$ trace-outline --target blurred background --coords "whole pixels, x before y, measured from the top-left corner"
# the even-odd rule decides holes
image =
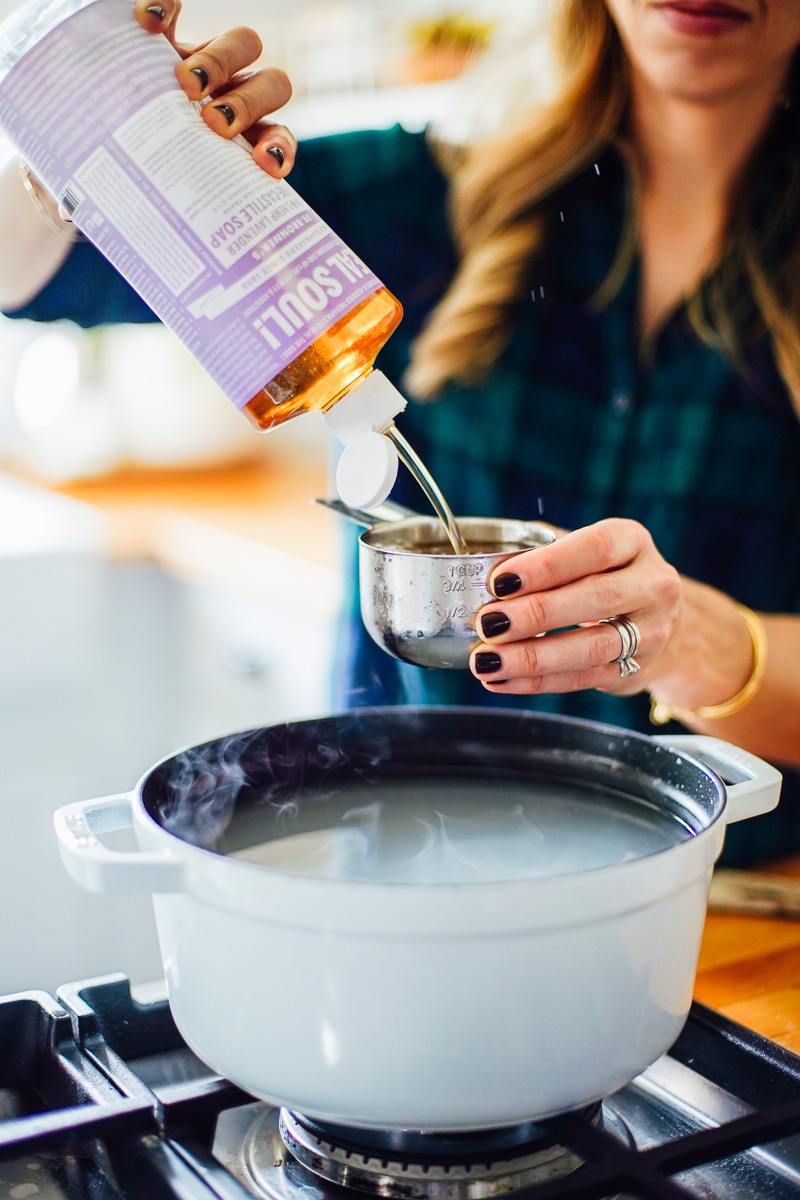
[[[328,439],[314,418],[301,418],[269,435],[257,434],[229,404],[171,334],[160,327],[120,327],[84,332],[66,322],[41,326],[0,318],[0,750],[3,766],[0,794],[5,836],[0,841],[0,994],[122,970],[138,983],[161,975],[149,896],[92,897],[75,887],[60,864],[51,827],[52,809],[72,801],[124,791],[155,761],[183,746],[244,728],[329,712],[329,681],[341,588],[337,520],[309,500],[328,493]],[[185,0],[179,33],[185,42],[203,42],[228,25],[251,24],[263,37],[266,61],[286,68],[296,90],[281,118],[301,137],[396,123],[418,130],[434,120],[454,140],[467,139],[501,121],[505,112],[546,92],[550,81],[542,31],[550,0],[467,0],[451,8],[428,0],[407,0],[402,9],[387,0],[294,1],[290,14],[267,0]],[[475,104],[477,71],[497,81]]]

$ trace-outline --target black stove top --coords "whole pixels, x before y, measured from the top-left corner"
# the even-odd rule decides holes
[[[0,998],[0,1200],[254,1200],[357,1200],[367,1194],[403,1200],[486,1200],[502,1195],[518,1200],[687,1200],[780,1200],[800,1197],[800,1058],[697,1004],[671,1053],[598,1107],[532,1125],[471,1135],[376,1134],[325,1126],[260,1102],[210,1071],[186,1046],[174,1025],[162,985],[133,990],[124,976],[114,975],[61,988],[56,999],[40,991]]]

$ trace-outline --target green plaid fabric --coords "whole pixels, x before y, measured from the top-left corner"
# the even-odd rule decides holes
[[[434,475],[456,513],[542,519],[572,528],[609,516],[631,517],[646,525],[663,555],[682,572],[720,588],[748,606],[763,611],[800,612],[800,428],[767,346],[756,347],[739,373],[694,335],[680,311],[664,329],[647,366],[639,359],[636,331],[638,264],[609,308],[596,312],[590,303],[617,251],[625,211],[626,173],[621,156],[612,147],[590,168],[551,200],[546,254],[530,266],[529,297],[520,307],[508,348],[481,389],[453,387],[434,405],[411,404],[398,423]],[[303,144],[290,182],[402,300],[406,317],[377,360],[379,368],[400,385],[412,341],[451,277],[456,262],[446,219],[447,188],[422,136],[396,128],[312,140]],[[452,703],[538,708],[651,732],[646,697],[623,699],[594,692],[529,699],[490,696],[467,672],[426,671],[396,662],[371,643],[359,619],[356,589],[356,532],[343,528],[350,586],[336,674],[335,707],[382,703]],[[31,304],[13,314],[43,320],[69,317],[85,325],[154,318],[90,245],[78,243],[60,273]],[[800,845],[800,790],[795,779],[787,779],[779,813],[728,831],[727,860],[744,861]],[[426,501],[403,470],[392,497],[426,512]],[[486,161],[486,187],[501,186]]]
[[[518,313],[512,341],[483,388],[452,387],[436,404],[411,404],[398,423],[428,466],[456,513],[541,518],[571,529],[612,515],[637,519],[649,529],[662,554],[686,575],[708,582],[757,610],[800,612],[800,426],[766,345],[756,348],[740,374],[693,334],[682,311],[664,329],[648,365],[641,363],[637,340],[638,262],[611,306],[598,313],[590,302],[618,250],[626,202],[626,167],[614,148],[552,199],[546,257],[531,266],[528,296]],[[292,181],[404,303],[406,318],[378,358],[378,367],[400,385],[413,338],[452,274],[455,258],[446,222],[446,186],[423,139],[398,129],[309,142],[302,148]],[[381,703],[469,704],[531,708],[608,722],[652,733],[647,696],[624,699],[594,692],[529,699],[490,695],[466,672],[420,670],[389,658],[364,634],[355,590],[358,534],[345,529],[351,587],[341,646],[337,707]],[[800,790],[797,779],[787,777],[780,812],[728,831],[725,861],[744,862],[800,845]],[[428,503],[403,468],[392,496],[424,512]],[[494,186],[489,162],[486,187]]]

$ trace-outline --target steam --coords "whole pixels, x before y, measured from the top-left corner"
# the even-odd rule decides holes
[[[346,860],[337,864],[349,878],[370,881],[417,883],[460,883],[524,878],[538,872],[548,857],[547,839],[541,829],[525,814],[522,804],[516,803],[505,809],[483,805],[466,815],[461,814],[463,787],[451,793],[451,806],[428,807],[427,787],[422,790],[414,811],[399,815],[391,799],[384,799],[347,811],[342,818],[342,826],[355,825],[348,842]]]
[[[248,734],[234,736],[180,753],[172,761],[166,787],[167,795],[161,807],[161,823],[165,829],[186,841],[207,848],[213,848],[229,826],[239,794],[246,780],[243,764],[245,752],[258,735],[255,731]]]
[[[391,757],[399,722],[406,738],[430,739],[431,729],[422,712],[393,709],[391,723],[382,729],[374,710],[355,710],[347,718],[291,724],[238,734],[183,752],[166,764],[159,818],[167,831],[192,844],[268,866],[322,877],[395,882],[465,882],[529,877],[547,857],[547,839],[515,796],[503,807],[487,803],[486,784],[479,781],[394,777],[382,769]],[[465,759],[480,764],[483,746],[461,745]]]
[[[461,810],[464,787],[460,782],[443,797],[441,784],[429,782],[415,784],[382,782],[379,799],[332,813],[330,823],[321,828],[300,827],[281,836],[246,845],[234,856],[261,866],[317,878],[364,882],[430,884],[456,884],[521,879],[546,872],[554,857],[545,836],[517,802],[504,809],[483,804],[474,787],[468,790],[466,815]],[[354,788],[346,788],[344,796],[352,794]]]
[[[145,801],[167,831],[197,846],[268,867],[319,878],[388,883],[449,884],[519,880],[588,870],[656,852],[687,836],[681,825],[649,804],[638,805],[619,795],[572,783],[568,777],[547,779],[526,767],[545,754],[532,744],[513,755],[514,773],[493,770],[486,740],[477,734],[467,737],[462,724],[455,760],[449,744],[449,720],[431,720],[430,710],[396,709],[356,709],[343,716],[249,731],[184,751],[154,771],[146,784]],[[569,752],[553,746],[545,752],[548,769]]]
[[[239,799],[245,797],[252,803],[269,806],[271,816],[277,823],[276,834],[299,818],[309,801],[326,801],[335,790],[336,779],[368,779],[391,753],[391,739],[370,721],[367,734],[362,714],[355,709],[350,720],[299,723],[249,731],[180,752],[165,767],[164,795],[159,800],[159,820],[165,829],[183,840],[213,851],[230,827]],[[327,734],[329,740],[312,736],[316,729]]]

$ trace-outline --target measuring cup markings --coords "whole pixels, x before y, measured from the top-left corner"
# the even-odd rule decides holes
[[[450,578],[461,578],[474,577],[478,576],[483,577],[484,571],[484,563],[468,563],[459,563],[448,566],[447,571]]]

